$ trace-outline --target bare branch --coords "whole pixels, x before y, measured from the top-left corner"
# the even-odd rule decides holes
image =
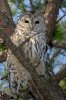
[[[62,50],[59,49],[59,50],[55,52],[53,56],[51,57],[50,62],[53,63],[55,58],[60,54],[58,53]]]
[[[34,11],[33,0],[30,0],[31,10]]]
[[[14,29],[15,29],[15,25],[11,16],[11,12],[9,6],[7,2],[7,0],[0,0],[0,12],[3,12],[1,13],[0,14],[0,28],[6,27],[5,28],[4,32],[7,32],[9,34],[7,35],[11,35]],[[6,61],[7,56],[7,52],[4,50],[5,51],[1,51],[0,54],[0,63],[1,63],[5,61]],[[8,23],[8,20],[6,18],[7,15],[10,20]],[[0,37],[0,43],[3,43],[3,41]],[[4,15],[5,13],[5,17]]]
[[[8,79],[8,75],[6,75],[2,77],[1,78],[0,80]]]
[[[45,21],[47,28],[47,29],[48,43],[50,41],[52,33],[53,33],[54,27],[55,26],[57,17],[59,12],[59,8],[61,3],[61,0],[47,0],[47,4],[45,10],[44,17],[46,18]]]
[[[66,12],[63,16],[56,21],[56,24],[63,19],[66,15]]]
[[[66,44],[64,42],[60,42],[56,40],[53,40],[51,43],[53,47],[64,49],[66,50]]]
[[[63,69],[61,71],[60,70],[58,74],[52,77],[51,81],[55,81],[56,84],[59,84],[60,81],[66,77],[66,63],[64,66],[63,64]]]

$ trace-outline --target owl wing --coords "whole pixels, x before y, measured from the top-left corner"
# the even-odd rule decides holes
[[[18,60],[12,53],[11,50],[9,50],[7,58],[7,62],[8,72],[9,81],[9,85],[11,92],[14,96],[18,96],[20,92],[24,92],[22,91],[21,90],[22,87],[22,90],[25,90],[25,92],[28,87],[27,86],[28,79],[32,78],[31,77],[29,73],[27,73],[29,72],[25,70],[22,65]]]
[[[10,52],[7,57],[7,63],[8,71],[9,85],[11,91],[14,96],[16,96],[18,92],[18,87],[20,83],[20,80],[18,76],[17,65],[16,66],[15,62],[17,62],[15,59],[11,54]],[[15,61],[14,63],[14,59]],[[10,57],[10,55],[11,55],[11,56]]]

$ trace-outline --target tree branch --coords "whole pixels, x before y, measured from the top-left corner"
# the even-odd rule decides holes
[[[0,28],[5,28],[4,32],[7,32],[9,36],[10,35],[13,33],[13,32],[15,28],[15,25],[11,16],[11,12],[9,6],[7,2],[7,0],[0,0]],[[4,49],[4,51],[1,51],[0,54],[0,63],[4,62],[4,60],[5,62],[7,57],[7,53]],[[6,17],[7,15],[10,20],[8,23],[8,21]],[[0,43],[3,43],[3,41],[4,40],[0,39]],[[1,14],[1,12],[2,12],[2,13]],[[5,15],[4,16],[4,14],[5,14]]]
[[[56,20],[59,12],[59,8],[61,3],[61,0],[47,0],[47,2],[44,15],[45,19],[46,26],[47,28],[47,32],[46,33],[48,37],[48,43],[51,39],[51,36],[53,32],[55,24],[56,24]]]
[[[60,81],[66,77],[66,64],[62,66],[63,68],[59,71],[57,75],[52,76],[51,80],[53,83],[53,81],[57,84],[59,84]]]
[[[0,80],[8,79],[8,75],[6,75],[2,77],[1,76]]]
[[[52,40],[54,41],[51,41],[52,46],[58,48],[65,49],[66,51],[66,44],[64,42],[60,42],[56,40]]]
[[[57,23],[63,19],[66,15],[66,13],[55,22]]]
[[[34,11],[33,0],[30,0],[31,10]]]

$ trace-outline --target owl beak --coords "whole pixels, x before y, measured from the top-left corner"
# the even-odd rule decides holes
[[[31,24],[30,29],[31,30],[33,30],[33,26]]]

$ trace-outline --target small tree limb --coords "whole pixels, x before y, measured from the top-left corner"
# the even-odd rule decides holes
[[[51,41],[52,47],[54,47],[64,49],[66,50],[66,44],[64,42],[60,42],[56,40],[52,40],[54,41]]]
[[[63,65],[63,69],[62,67],[61,71],[59,71],[56,75],[52,76],[51,81],[53,81],[57,84],[59,84],[60,81],[66,77],[66,65]]]

